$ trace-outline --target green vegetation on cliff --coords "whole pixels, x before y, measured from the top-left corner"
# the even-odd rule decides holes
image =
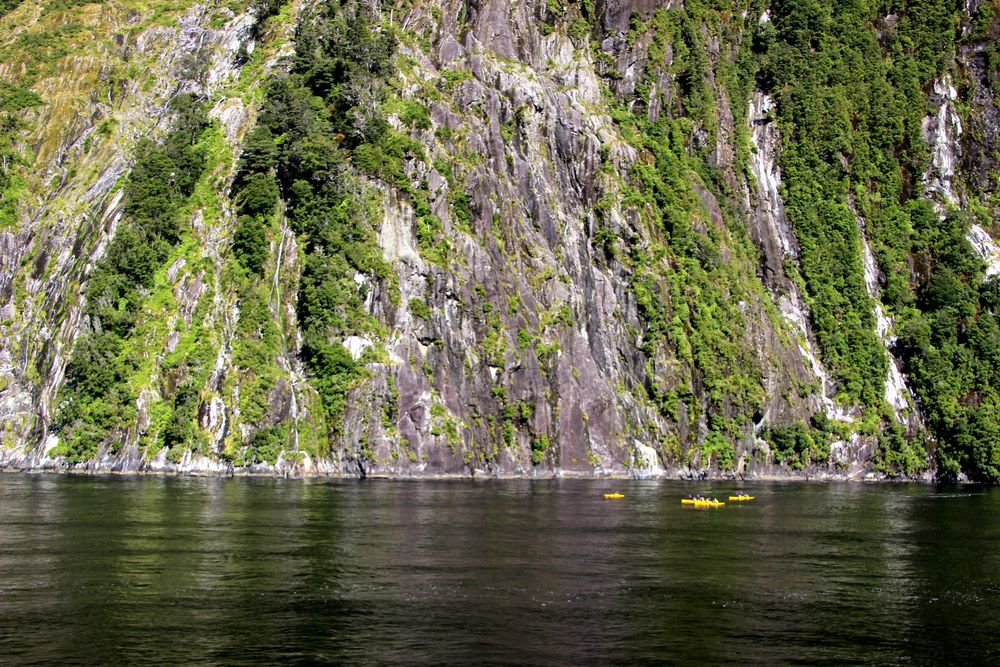
[[[903,34],[887,35],[881,45],[872,27],[877,15],[878,3],[852,2],[809,2],[773,2],[773,24],[764,24],[756,38],[764,59],[759,77],[766,91],[774,93],[784,138],[781,157],[786,210],[800,245],[800,267],[811,302],[811,321],[825,362],[837,379],[847,400],[876,408],[880,405],[887,368],[885,355],[875,329],[873,303],[865,288],[858,215],[863,215],[876,256],[890,278],[882,299],[893,311],[909,293],[903,262],[910,225],[905,205],[923,171],[926,149],[920,130],[927,103],[921,85],[938,69],[933,68],[922,77],[912,54],[913,44]]]
[[[670,421],[705,417],[709,432],[702,445],[693,435],[687,446],[698,446],[702,465],[714,464],[727,470],[735,463],[734,443],[748,431],[764,399],[763,372],[757,351],[745,343],[750,339],[747,318],[740,305],[766,299],[750,268],[754,266],[752,246],[720,169],[713,165],[711,155],[720,125],[714,76],[721,78],[720,85],[746,98],[751,76],[730,65],[712,64],[705,56],[707,40],[725,35],[734,41],[728,46],[738,53],[743,21],[704,3],[690,2],[683,8],[659,11],[645,23],[633,19],[633,33],[651,38],[647,68],[628,104],[616,104],[613,115],[624,138],[639,150],[640,159],[632,169],[621,206],[641,213],[651,223],[647,233],[620,241],[609,227],[598,231],[596,241],[633,271],[631,282],[644,325],[643,350],[648,360],[645,391]],[[665,66],[679,83],[679,95],[661,99],[666,106],[650,120],[646,102]],[[604,200],[598,210],[605,214],[615,202]],[[673,51],[673,60],[667,65],[667,53]],[[743,106],[744,98],[732,103]]]
[[[762,62],[759,81],[775,97],[784,138],[781,162],[787,211],[801,248],[801,268],[811,300],[811,320],[826,363],[833,370],[847,399],[883,412],[881,459],[887,471],[913,473],[925,466],[920,444],[904,440],[881,403],[887,362],[874,328],[873,304],[866,291],[861,254],[860,219],[885,278],[880,300],[895,319],[905,366],[936,439],[939,471],[946,476],[964,472],[976,479],[1000,479],[1000,417],[993,359],[1000,350],[993,313],[992,283],[983,284],[982,264],[966,238],[970,219],[955,214],[940,222],[921,190],[930,155],[921,130],[925,115],[938,113],[928,105],[927,93],[936,79],[953,70],[958,8],[948,0],[919,0],[891,3],[844,0],[833,3],[779,0],[771,4],[773,24],[763,24],[755,40]]]
[[[358,274],[386,280],[389,273],[375,241],[375,211],[355,167],[359,160],[374,176],[393,177],[384,169],[402,160],[404,146],[383,117],[380,106],[394,48],[393,37],[373,30],[371,10],[364,3],[328,1],[320,4],[299,26],[292,74],[272,82],[256,128],[245,147],[235,188],[241,216],[233,251],[250,271],[260,271],[263,236],[261,216],[274,207],[279,194],[286,203],[288,218],[306,253],[298,301],[298,316],[303,335],[302,356],[335,430],[342,411],[346,391],[366,373],[339,341],[350,335],[375,335],[379,326],[363,308],[364,296],[354,278]]]
[[[898,324],[899,348],[906,361],[906,372],[921,401],[928,424],[938,441],[936,451],[940,477],[951,478],[963,472],[976,481],[1000,482],[1000,278],[985,279],[982,262],[965,237],[969,222],[964,214],[953,213],[940,223],[929,207],[923,206],[922,223],[915,227],[915,253],[922,262],[929,260],[933,268],[919,280],[914,301],[903,310]]]
[[[203,102],[188,96],[176,97],[172,105],[177,118],[174,129],[159,144],[143,139],[136,150],[137,161],[125,186],[123,219],[106,253],[92,275],[85,294],[88,329],[77,338],[66,371],[66,382],[62,389],[57,420],[62,439],[61,450],[72,462],[91,459],[103,443],[118,445],[123,431],[134,424],[136,391],[128,380],[141,363],[142,347],[129,343],[158,270],[162,269],[174,246],[180,241],[184,224],[181,214],[205,167],[205,155],[199,143],[209,124]],[[166,430],[167,445],[183,442],[190,434],[196,395],[191,387],[181,387],[174,397],[176,413]]]
[[[44,100],[27,88],[0,81],[0,229],[13,226],[15,221],[14,208],[21,180],[17,169],[28,166],[28,161],[24,158],[21,143],[23,139],[22,132],[28,127],[21,112],[44,104]]]
[[[37,29],[14,33],[0,46],[16,84],[0,82],[0,226],[5,244],[26,244],[14,262],[35,273],[12,282],[3,320],[52,331],[77,298],[56,298],[49,313],[38,305],[52,289],[70,293],[85,278],[80,333],[60,331],[0,381],[24,394],[58,383],[58,351],[73,342],[54,422],[63,454],[76,463],[136,441],[147,458],[166,448],[175,462],[193,450],[239,465],[323,458],[343,464],[357,452],[378,468],[401,455],[416,466],[650,466],[649,443],[666,463],[732,470],[743,453],[794,469],[829,464],[833,441],[859,452],[878,441],[874,462],[884,474],[919,474],[935,457],[941,475],[1000,481],[1000,289],[967,239],[972,223],[995,232],[996,188],[975,192],[956,161],[954,195],[927,194],[939,93],[954,81],[959,98],[949,102],[984,156],[992,149],[976,113],[1000,66],[998,0],[967,4],[946,0],[687,0],[683,3],[530,2],[486,8],[485,3],[242,0],[207,6],[163,3],[122,30],[121,49],[79,79],[90,100],[64,105],[52,86],[89,59],[74,52],[109,15],[139,4],[51,0],[32,10]],[[781,195],[796,242],[780,267],[785,234],[756,223],[753,150],[745,114],[756,88],[776,102],[767,138],[780,138]],[[127,50],[138,37],[157,54],[183,11],[183,30],[213,44],[164,61],[168,87],[141,78],[142,61]],[[87,265],[105,228],[109,162],[134,147],[134,168],[123,186],[121,221],[96,266]],[[199,84],[218,106],[182,94],[173,102],[170,133],[130,145],[149,131],[125,100],[155,89],[144,110]],[[905,372],[931,438],[884,399],[892,356]],[[290,23],[304,3],[291,56],[255,50]],[[809,338],[778,306],[786,288],[808,308]],[[63,238],[34,222],[59,212],[73,224]],[[237,36],[238,13],[251,7],[259,20]],[[841,413],[816,393],[833,386]],[[865,242],[873,251],[878,270],[866,273]],[[832,377],[823,384],[810,345]],[[45,177],[23,179],[33,159]],[[30,234],[7,234],[22,219]],[[246,67],[229,73],[220,57]]]

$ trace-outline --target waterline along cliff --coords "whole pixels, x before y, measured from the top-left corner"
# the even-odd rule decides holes
[[[201,0],[1,0],[0,19],[0,469],[325,475],[715,475],[998,480],[1000,476],[1000,172],[1000,0],[578,0]]]

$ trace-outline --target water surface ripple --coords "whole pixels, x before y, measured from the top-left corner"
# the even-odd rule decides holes
[[[0,662],[7,664],[191,664],[300,663],[513,664],[815,664],[999,664],[1000,625],[1000,491],[912,486],[576,481],[428,482],[347,482],[0,475]],[[754,503],[703,511],[682,507],[678,500],[691,492],[724,496],[739,488],[756,494]],[[622,490],[625,500],[605,501],[603,491]]]

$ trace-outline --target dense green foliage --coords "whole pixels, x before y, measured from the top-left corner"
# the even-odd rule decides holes
[[[189,96],[179,96],[173,104],[177,119],[174,130],[159,144],[143,139],[137,150],[137,161],[125,187],[123,222],[93,274],[85,293],[89,331],[78,337],[66,370],[66,383],[61,393],[57,422],[63,439],[62,448],[71,461],[89,460],[116,429],[129,427],[135,415],[135,395],[127,380],[139,364],[143,351],[128,343],[157,272],[181,237],[183,222],[181,212],[203,170],[206,158],[197,143],[209,124],[203,103]],[[176,410],[164,434],[168,447],[190,436],[198,399],[193,387],[181,385],[172,398]]]
[[[965,238],[968,220],[953,216],[943,224],[920,193],[929,153],[920,127],[928,112],[927,93],[934,79],[953,69],[958,7],[947,0],[799,2],[779,0],[770,6],[771,21],[757,22],[763,4],[749,2],[743,23],[733,17],[739,10],[708,1],[659,12],[643,23],[633,16],[631,41],[652,30],[646,74],[636,87],[629,113],[616,112],[625,136],[649,157],[632,171],[636,188],[623,203],[654,211],[669,242],[661,248],[633,238],[634,290],[647,327],[644,338],[647,355],[655,356],[658,341],[665,340],[692,369],[690,381],[668,389],[653,378],[649,394],[670,415],[678,399],[686,404],[693,379],[707,391],[710,432],[701,453],[719,462],[716,433],[734,437],[761,394],[754,384],[755,361],[739,349],[741,314],[729,310],[747,281],[718,259],[724,236],[697,231],[703,214],[690,184],[699,181],[725,196],[728,186],[707,159],[719,131],[719,90],[725,90],[733,109],[744,107],[753,85],[774,96],[784,140],[781,161],[785,206],[800,245],[799,264],[819,349],[841,392],[837,400],[865,407],[865,419],[851,430],[880,435],[879,465],[886,472],[915,473],[927,465],[922,443],[908,440],[882,399],[888,361],[875,327],[874,304],[864,281],[862,225],[885,277],[880,296],[887,312],[897,318],[901,353],[936,437],[939,468],[945,474],[966,473],[977,479],[997,479],[995,395],[993,389],[994,324],[990,303],[991,283],[982,284],[982,267]],[[844,436],[843,427],[813,421],[766,430],[778,459],[793,467],[824,461],[831,438]],[[660,99],[671,111],[650,124],[640,113],[666,62],[677,84],[676,94]],[[973,18],[980,40],[994,33],[994,5],[987,2]],[[623,257],[621,243],[608,228],[597,232],[595,241],[611,256]],[[717,36],[734,51],[713,63],[705,39]],[[737,137],[736,160],[746,161],[745,136]],[[875,28],[890,14],[896,15],[879,31]]]
[[[886,365],[872,322],[872,304],[864,285],[857,214],[861,216],[885,280],[880,299],[898,322],[899,350],[936,440],[939,471],[945,477],[963,472],[976,479],[1000,479],[998,394],[994,360],[1000,350],[993,310],[994,282],[983,283],[982,264],[965,238],[970,220],[954,214],[942,222],[920,192],[929,154],[920,129],[924,116],[937,110],[928,108],[926,92],[934,79],[952,70],[959,6],[948,0],[914,0],[888,3],[859,0],[784,2],[772,3],[773,26],[765,25],[755,38],[761,62],[760,83],[776,97],[784,139],[782,162],[786,206],[801,246],[801,268],[811,300],[812,323],[826,363],[833,370],[847,398],[879,410]],[[912,473],[924,466],[919,444],[906,441],[888,415],[883,419],[880,453],[884,470]],[[984,3],[977,31],[987,35],[994,18],[991,3]],[[873,27],[889,13],[899,16],[895,26],[877,35]]]
[[[885,356],[874,327],[873,304],[865,287],[858,224],[848,198],[858,196],[877,249],[900,238],[898,233],[905,224],[900,209],[904,165],[916,171],[924,150],[919,128],[926,103],[911,58],[896,43],[884,54],[871,25],[878,7],[866,2],[779,2],[773,4],[773,28],[768,24],[758,36],[758,46],[766,55],[760,78],[767,89],[775,94],[784,139],[781,164],[785,182],[784,195],[787,212],[800,243],[800,267],[811,302],[811,320],[824,362],[838,380],[847,400],[878,406],[887,369]]]
[[[0,81],[0,112],[7,114],[17,113],[17,112],[43,104],[44,102],[38,95],[28,89],[5,82]]]
[[[394,39],[372,29],[370,11],[364,3],[328,1],[320,4],[299,26],[292,74],[271,84],[259,121],[244,151],[236,187],[241,216],[233,252],[251,271],[260,271],[264,241],[262,217],[272,210],[279,195],[286,202],[289,219],[306,252],[298,302],[298,315],[303,334],[303,358],[330,417],[341,415],[346,390],[365,373],[339,341],[346,335],[372,332],[377,326],[363,308],[363,298],[353,277],[358,274],[386,279],[388,272],[376,245],[372,206],[363,193],[353,168],[356,164],[373,175],[400,181],[385,165],[398,165],[403,157],[398,134],[391,132],[380,110],[385,78],[390,73]]]
[[[142,304],[144,290],[152,285],[155,272],[165,261],[172,247],[179,241],[182,225],[179,213],[204,168],[204,156],[196,144],[208,122],[201,104],[189,98],[179,98],[176,104],[179,117],[177,128],[159,145],[144,139],[137,149],[138,159],[127,184],[124,208],[127,223],[119,230],[109,248],[106,258],[92,276],[87,292],[87,314],[101,330],[125,338],[132,329]]]
[[[665,388],[653,377],[648,387],[651,397],[671,415],[678,399],[693,408],[694,386],[701,385],[708,397],[708,416],[711,430],[737,438],[764,396],[756,353],[744,345],[746,321],[737,305],[748,291],[750,276],[742,275],[734,263],[723,261],[720,253],[727,234],[713,226],[693,187],[698,178],[684,151],[684,136],[672,119],[663,116],[657,123],[636,122],[636,130],[642,138],[641,146],[655,159],[649,164],[636,165],[633,175],[640,187],[626,194],[626,204],[651,207],[657,236],[664,235],[665,244],[631,239],[627,260],[636,268],[632,286],[647,329],[644,336],[646,354],[653,359],[664,343],[690,369],[683,385]]]
[[[268,256],[269,242],[267,236],[268,224],[277,204],[280,195],[272,166],[277,154],[274,137],[266,126],[260,126],[247,138],[233,187],[239,218],[233,241],[233,252],[237,259],[253,274],[260,274]]]
[[[250,54],[247,48],[249,43],[260,40],[269,19],[279,14],[286,0],[251,0],[250,8],[254,13],[254,21],[240,46],[235,59],[237,65],[244,65],[250,60]]]
[[[826,464],[830,454],[831,424],[824,413],[818,413],[808,425],[801,421],[787,426],[769,426],[760,435],[769,445],[776,460],[793,469],[799,470],[811,464]]]
[[[278,14],[284,4],[284,0],[252,0],[251,6],[256,14],[258,25],[265,20]]]
[[[922,402],[928,423],[938,439],[937,454],[940,475],[947,478],[964,472],[977,481],[1000,481],[1000,318],[1000,281],[995,277],[985,282],[981,260],[964,237],[969,222],[961,215],[951,215],[940,225],[929,210],[922,217],[928,226],[917,227],[918,238],[928,235],[924,252],[933,262],[933,269],[920,283],[915,304],[905,310],[899,326],[899,345],[906,361],[906,371]]]
[[[23,132],[27,126],[22,116],[21,111],[42,105],[44,100],[27,88],[0,81],[0,228],[11,226],[14,220],[14,201],[17,195],[17,167],[25,165],[20,145]]]

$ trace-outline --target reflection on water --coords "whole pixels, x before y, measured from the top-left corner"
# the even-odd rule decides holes
[[[724,496],[737,488],[724,483],[694,485],[672,482],[337,482],[266,480],[88,478],[0,475],[0,659],[9,664],[47,662],[136,663],[355,662],[560,664],[649,662],[706,663],[844,662],[997,663],[1000,590],[1000,491],[909,486],[750,484],[757,501],[710,511],[681,507],[678,499],[692,492]],[[608,503],[601,493],[621,489],[627,498]]]

